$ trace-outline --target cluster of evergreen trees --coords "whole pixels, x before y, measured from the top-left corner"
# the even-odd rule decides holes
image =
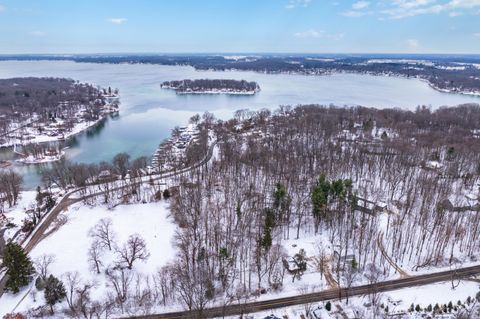
[[[36,273],[35,269],[31,260],[23,249],[18,243],[11,242],[6,245],[4,255],[3,266],[7,269],[6,274],[6,279],[5,290],[8,292],[17,293],[31,282]],[[36,288],[44,291],[45,302],[50,308],[52,315],[54,312],[53,306],[62,300],[66,297],[66,290],[61,280],[50,274],[49,276],[45,273],[37,277]]]

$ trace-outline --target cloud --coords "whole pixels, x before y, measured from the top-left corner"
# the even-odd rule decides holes
[[[356,2],[352,4],[352,10],[350,10],[340,13],[344,16],[349,17],[359,17],[372,14],[374,12],[368,11],[364,11],[364,9],[366,9],[370,6],[370,2],[361,0]]]
[[[474,33],[473,36],[479,38],[480,38],[480,32],[476,33]]]
[[[40,31],[36,30],[38,31],[33,31],[29,33],[30,36],[37,37],[46,37],[48,34],[46,32]]]
[[[360,17],[371,14],[371,12],[362,11],[348,10],[350,11],[343,12],[342,15],[348,17]]]
[[[301,32],[297,32],[293,34],[294,37],[299,38],[305,39],[308,38],[322,38],[334,40],[338,41],[345,37],[345,33],[330,34],[322,30],[319,30],[312,29],[305,31]]]
[[[290,9],[294,9],[298,7],[308,7],[312,0],[289,0],[288,4],[285,7],[285,8]]]
[[[406,42],[407,45],[410,50],[416,50],[420,45],[418,40],[414,39],[408,39]]]
[[[302,32],[298,32],[294,33],[294,36],[298,38],[319,38],[324,36],[325,32],[323,31],[319,31],[311,29],[311,30],[304,31]]]
[[[379,20],[394,19],[401,19],[420,15],[437,14],[444,14],[452,17],[456,17],[464,15],[480,15],[480,0],[396,0],[375,2],[376,6],[372,8],[372,1],[358,0],[352,4],[350,9],[340,14],[347,17],[360,17],[368,15],[376,15]]]
[[[107,22],[109,22],[113,24],[119,25],[123,24],[128,21],[127,20],[126,18],[111,18],[107,19]]]
[[[0,12],[2,12],[6,11],[6,7],[0,4]]]
[[[449,0],[440,2],[436,0],[393,0],[391,7],[380,12],[381,13],[393,19],[398,19],[420,15],[447,13],[449,16],[454,17],[468,13],[472,14],[472,9],[480,8],[480,0]]]
[[[355,10],[359,10],[364,9],[368,7],[369,7],[370,3],[371,2],[365,1],[358,1],[352,4],[352,8]]]
[[[455,17],[462,16],[463,14],[463,13],[455,11],[453,11],[449,13],[450,18],[451,17]]]

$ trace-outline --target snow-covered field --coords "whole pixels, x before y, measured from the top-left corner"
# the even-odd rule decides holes
[[[29,255],[33,260],[45,254],[54,255],[56,259],[49,269],[50,273],[59,278],[63,277],[66,272],[79,272],[82,280],[96,282],[96,286],[94,290],[94,297],[102,297],[106,289],[106,281],[103,274],[98,275],[90,270],[87,258],[87,253],[92,240],[89,236],[89,230],[103,218],[110,218],[113,223],[113,228],[116,235],[116,241],[120,246],[127,240],[130,235],[137,233],[144,238],[150,256],[146,262],[138,261],[134,264],[134,270],[138,273],[144,275],[151,275],[173,258],[175,253],[171,241],[176,227],[170,220],[168,202],[118,206],[110,211],[106,206],[89,207],[78,205],[73,207],[62,215],[67,222],[38,244]],[[35,285],[33,284],[25,288],[15,295],[7,293],[0,298],[0,317],[11,311],[24,311],[31,307],[43,305],[43,293],[38,292],[35,301],[29,290]],[[113,251],[110,255],[106,254],[103,260],[104,266],[108,266],[115,258]]]

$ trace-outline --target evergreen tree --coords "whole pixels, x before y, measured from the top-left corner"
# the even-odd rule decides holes
[[[322,217],[325,218],[326,208],[328,201],[328,196],[331,191],[331,187],[330,182],[326,179],[325,175],[322,174],[313,189],[311,198],[312,202],[313,210],[313,214],[317,221],[321,219]]]
[[[50,275],[46,281],[45,286],[44,296],[47,304],[50,306],[51,311],[52,315],[54,313],[53,308],[54,304],[60,301],[66,297],[66,291],[62,282],[62,281],[52,275]]]
[[[354,271],[357,270],[358,266],[358,264],[354,255],[353,258],[351,262],[352,271],[353,269]]]
[[[165,189],[163,193],[163,196],[165,200],[168,200],[169,199],[171,195],[169,190],[167,189]]]
[[[272,244],[272,232],[273,228],[275,225],[275,218],[274,213],[272,209],[267,208],[266,210],[265,208],[265,222],[263,231],[263,235],[261,239],[261,245],[264,250],[267,251],[269,250]]]
[[[276,186],[275,190],[273,194],[273,209],[275,210],[276,216],[276,220],[278,221],[282,221],[289,210],[290,205],[291,203],[291,199],[287,192],[287,191],[284,185],[280,183],[277,183]]]
[[[328,301],[325,306],[325,308],[327,311],[331,311],[331,303],[332,302]]]
[[[11,242],[7,244],[4,253],[4,258],[3,263],[7,270],[6,274],[8,277],[5,287],[5,291],[10,291],[14,293],[19,293],[20,288],[28,284],[31,279],[31,277],[34,273],[34,268],[30,259],[24,251],[22,247],[16,243]]]

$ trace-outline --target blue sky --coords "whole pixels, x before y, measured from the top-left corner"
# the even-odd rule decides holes
[[[154,52],[163,53],[180,52],[287,52],[310,53],[480,53],[480,0],[361,0],[357,1],[329,0],[94,0],[0,0],[0,53],[91,53]]]

